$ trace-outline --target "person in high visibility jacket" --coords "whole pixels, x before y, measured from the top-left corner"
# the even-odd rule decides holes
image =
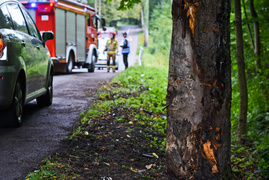
[[[111,71],[110,70],[110,59],[112,58],[113,62],[112,69],[114,73],[116,68],[116,63],[115,58],[116,60],[116,54],[118,51],[118,43],[116,39],[115,40],[116,33],[114,32],[113,31],[111,39],[108,40],[105,47],[104,51],[107,51],[107,72]]]
[[[125,32],[124,31],[123,36],[124,38],[121,46],[119,47],[122,47],[122,51],[124,66],[125,64],[125,69],[128,68],[128,55],[130,52],[129,42],[127,38],[127,33]]]

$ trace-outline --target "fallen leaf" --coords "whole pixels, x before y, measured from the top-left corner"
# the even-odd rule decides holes
[[[157,158],[158,158],[158,155],[156,153],[152,153],[153,156]]]
[[[137,170],[135,170],[131,167],[130,166],[130,170],[133,172],[137,173]]]
[[[144,170],[140,170],[137,172],[142,173],[146,173],[146,172],[145,168]]]
[[[146,169],[149,169],[147,170],[151,169],[152,165],[151,163],[150,165],[146,165]]]
[[[103,164],[107,164],[105,165],[110,166],[110,164],[108,163],[103,162],[105,163]]]
[[[93,165],[99,165],[99,162],[97,161],[92,162]]]

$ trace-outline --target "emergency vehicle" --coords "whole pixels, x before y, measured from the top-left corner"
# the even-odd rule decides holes
[[[41,33],[47,31],[52,31],[55,37],[54,40],[48,41],[46,44],[50,52],[54,65],[54,72],[60,72],[71,73],[74,66],[87,68],[89,72],[94,72],[96,62],[98,58],[97,48],[98,44],[98,36],[97,34],[99,18],[94,8],[90,6],[74,0],[19,0],[27,9],[29,13],[32,17]],[[104,28],[105,22],[103,18],[101,23]]]

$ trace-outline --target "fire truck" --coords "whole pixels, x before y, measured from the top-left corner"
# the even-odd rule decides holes
[[[19,0],[27,9],[41,33],[46,31],[50,31],[54,33],[55,38],[46,44],[50,52],[54,65],[54,72],[71,73],[73,68],[78,67],[88,68],[88,72],[94,72],[96,62],[98,58],[98,53],[97,49],[98,45],[98,24],[101,24],[105,28],[105,20],[98,17],[94,8],[90,6],[74,0]]]

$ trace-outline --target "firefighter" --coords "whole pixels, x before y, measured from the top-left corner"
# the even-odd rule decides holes
[[[129,42],[127,38],[127,34],[125,31],[123,34],[123,42],[122,42],[120,47],[122,47],[123,63],[124,61],[125,69],[129,68],[128,67],[128,54],[130,53]]]
[[[116,60],[116,54],[118,51],[118,43],[116,39],[115,40],[116,32],[113,32],[111,37],[112,38],[108,40],[105,47],[104,51],[107,51],[107,72],[111,71],[110,70],[110,60],[112,57],[113,63],[112,69],[114,73],[116,68],[116,63],[115,58]]]

